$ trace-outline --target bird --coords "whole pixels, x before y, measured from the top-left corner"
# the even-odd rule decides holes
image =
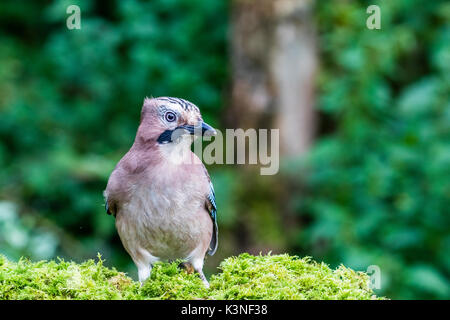
[[[144,98],[139,124],[134,142],[129,150],[119,161],[109,177],[104,194],[106,212],[115,217],[115,225],[119,236],[124,247],[137,267],[139,280],[141,285],[149,278],[153,265],[159,261],[171,261],[180,260],[184,261],[184,266],[198,273],[205,286],[210,286],[203,272],[204,261],[206,254],[212,255],[216,252],[218,245],[217,209],[214,188],[207,170],[199,158],[191,150],[191,145],[195,139],[205,136],[213,136],[218,133],[215,129],[203,121],[199,108],[194,104],[184,99],[171,97]]]

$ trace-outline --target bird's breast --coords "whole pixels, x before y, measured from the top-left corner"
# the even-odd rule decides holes
[[[134,185],[130,199],[121,209],[116,222],[117,228],[125,247],[139,247],[149,251],[152,255],[162,259],[169,259],[186,258],[200,243],[204,237],[204,233],[212,228],[207,224],[211,224],[210,218],[201,210],[205,202],[203,188],[194,181],[186,179],[175,181],[166,181],[154,179],[148,183]]]

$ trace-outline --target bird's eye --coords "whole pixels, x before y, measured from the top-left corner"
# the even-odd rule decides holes
[[[174,122],[176,120],[176,116],[174,112],[169,111],[165,113],[165,120],[168,122]]]

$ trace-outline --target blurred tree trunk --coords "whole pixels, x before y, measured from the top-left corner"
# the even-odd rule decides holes
[[[228,124],[242,128],[280,128],[280,147],[281,155],[290,156],[302,154],[307,151],[313,140],[315,128],[314,101],[314,84],[317,65],[316,50],[316,37],[312,14],[312,2],[305,0],[234,0],[232,10],[232,36],[231,43],[232,77],[231,108],[228,116]]]
[[[315,73],[317,68],[316,37],[312,11],[312,2],[305,0],[233,0],[232,5],[231,20],[231,54],[232,74],[231,105],[227,112],[227,126],[233,128],[280,128],[280,158],[301,155],[305,153],[312,143],[315,131],[314,96]],[[289,210],[289,188],[278,175],[271,177],[261,177],[253,171],[242,170],[244,182],[248,186],[241,200],[241,220],[237,228],[239,245],[249,251],[288,249],[289,239],[288,230],[294,228],[296,224],[294,215]],[[275,241],[267,240],[263,241],[260,235],[252,234],[268,223],[262,220],[261,208],[265,206],[275,217],[270,222],[276,230],[270,234],[278,234],[283,240],[278,241],[278,246]],[[253,226],[259,223],[259,227]]]

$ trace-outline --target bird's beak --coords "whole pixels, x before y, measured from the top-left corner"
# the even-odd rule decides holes
[[[189,134],[197,136],[215,136],[217,133],[215,129],[206,123],[202,122],[195,126],[193,125],[185,125],[178,127],[187,131]]]
[[[202,135],[205,136],[215,136],[217,133],[217,131],[212,127],[206,123],[204,122],[202,122],[202,126],[201,127],[202,131]]]

